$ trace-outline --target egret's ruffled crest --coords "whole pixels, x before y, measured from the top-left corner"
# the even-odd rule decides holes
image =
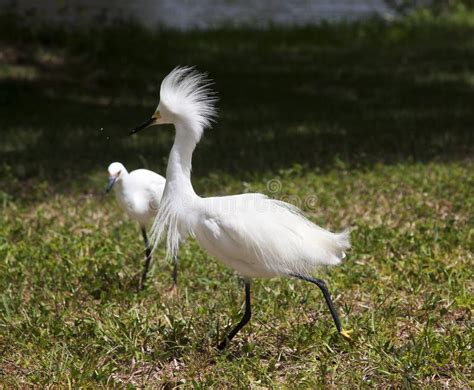
[[[210,89],[211,82],[205,73],[200,73],[192,67],[175,67],[171,73],[166,76],[162,82],[160,92],[160,103],[158,108],[163,114],[169,113],[173,116],[182,120],[189,124],[195,134],[197,143],[200,138],[204,129],[210,127],[216,115],[216,111],[215,104],[217,100],[216,93]]]

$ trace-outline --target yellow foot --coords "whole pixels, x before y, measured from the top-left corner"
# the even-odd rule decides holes
[[[352,340],[351,336],[349,335],[354,332],[352,331],[354,330],[348,329],[342,329],[340,333],[344,338],[348,340]]]

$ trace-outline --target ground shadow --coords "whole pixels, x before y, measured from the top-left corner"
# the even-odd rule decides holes
[[[172,139],[172,129],[150,129],[139,136],[127,137],[128,129],[147,118],[156,106],[159,81],[177,64],[192,64],[209,73],[219,94],[219,118],[213,129],[207,132],[195,155],[195,175],[225,172],[244,178],[258,173],[269,172],[299,164],[312,169],[329,169],[341,163],[350,168],[364,168],[378,162],[393,163],[401,161],[462,160],[472,156],[474,111],[468,106],[474,97],[474,27],[460,23],[428,21],[387,24],[377,20],[354,24],[262,31],[221,29],[216,31],[183,33],[167,31],[153,33],[131,24],[112,26],[104,30],[67,31],[50,27],[25,28],[11,21],[0,29],[2,69],[0,76],[0,116],[2,120],[2,140],[0,144],[3,177],[52,179],[66,183],[65,179],[103,169],[113,160],[123,161],[132,168],[145,165],[163,172]]]

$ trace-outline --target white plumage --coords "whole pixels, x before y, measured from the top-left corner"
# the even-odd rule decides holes
[[[270,199],[262,194],[247,194],[220,198],[205,198],[200,200],[200,216],[194,220],[190,230],[203,248],[245,277],[272,277],[294,273],[310,275],[317,265],[335,265],[339,263],[349,245],[347,233],[333,234],[311,223],[297,209],[286,203]]]
[[[130,218],[138,222],[141,228],[149,228],[157,215],[158,206],[161,201],[166,181],[164,177],[152,171],[145,169],[138,169],[129,173],[122,163],[115,162],[110,164],[108,168],[109,176],[113,182],[113,188],[117,201]]]
[[[242,275],[246,281],[247,309],[243,319],[219,347],[223,348],[226,344],[250,318],[250,278],[283,276],[295,277],[315,283],[322,289],[339,332],[340,324],[323,281],[311,278],[311,274],[318,265],[337,265],[350,245],[348,231],[332,233],[312,223],[295,207],[281,201],[271,199],[262,194],[248,194],[220,197],[201,198],[195,193],[190,180],[192,155],[205,127],[210,125],[215,113],[214,105],[215,99],[204,76],[190,68],[176,68],[163,80],[160,93],[160,102],[152,119],[132,132],[138,131],[153,124],[174,123],[176,133],[167,168],[167,180],[161,205],[152,229],[152,239],[155,244],[166,235],[168,257],[176,257],[180,242],[189,236],[195,237],[202,248]]]
[[[131,219],[135,220],[140,226],[145,244],[146,248],[146,255],[145,264],[139,288],[143,288],[151,258],[151,251],[146,233],[146,229],[150,227],[157,213],[158,207],[161,201],[166,181],[162,176],[152,171],[144,169],[135,170],[129,173],[122,163],[115,162],[110,164],[108,168],[109,176],[109,182],[106,190],[106,194],[113,188],[117,200],[121,207]]]

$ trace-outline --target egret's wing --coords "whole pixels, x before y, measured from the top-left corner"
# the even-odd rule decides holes
[[[246,255],[248,248],[248,244],[247,237],[241,233],[244,226],[237,220],[230,221],[227,219],[223,219],[214,217],[210,217],[204,220],[201,230],[198,235],[199,240],[208,251],[215,256],[224,260],[240,262],[249,265],[256,264],[255,257]]]
[[[160,202],[162,198],[165,186],[165,182],[160,181],[156,180],[158,181],[154,181],[150,182],[146,189],[147,192],[149,196],[150,197],[154,199],[158,202]]]
[[[260,251],[258,243],[252,235],[251,230],[252,216],[255,212],[256,204],[262,200],[267,199],[266,195],[258,194],[243,194],[245,195],[232,196],[217,198],[207,198],[203,222],[194,233],[201,243],[211,254],[222,259],[226,259],[231,262],[235,261],[249,265],[256,265],[260,256],[256,253]]]
[[[302,273],[310,272],[317,265],[333,265],[339,263],[345,249],[350,246],[347,233],[332,233],[312,223],[301,214],[298,209],[286,203],[269,199],[263,195],[248,195],[242,196],[221,198],[223,203],[219,204],[215,198],[208,206],[201,234],[203,245],[211,254],[233,264],[244,263],[252,267],[254,271],[263,271],[277,274],[297,272]]]

